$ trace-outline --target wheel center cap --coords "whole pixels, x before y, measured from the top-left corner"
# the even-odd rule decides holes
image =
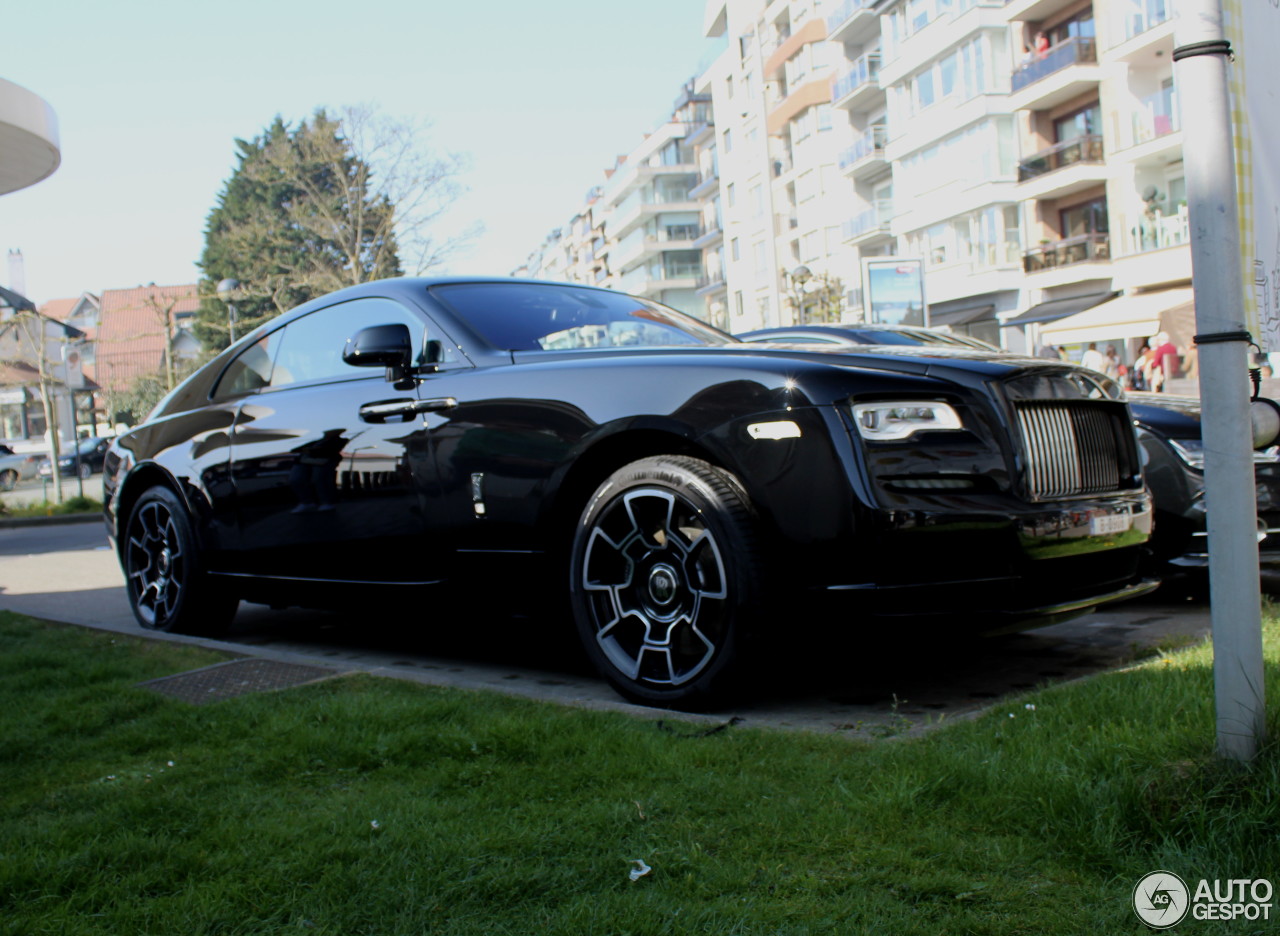
[[[169,549],[166,547],[161,550],[159,557],[159,569],[162,574],[167,574],[171,564],[171,554]]]
[[[668,605],[675,599],[677,592],[678,580],[674,569],[664,564],[660,564],[653,567],[649,575],[648,586],[650,596],[654,603],[660,606]]]

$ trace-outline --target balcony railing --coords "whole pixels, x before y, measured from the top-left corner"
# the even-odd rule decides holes
[[[1082,64],[1094,64],[1097,60],[1095,39],[1088,37],[1072,37],[1050,48],[1043,57],[1019,68],[1012,76],[1012,91],[1016,92],[1043,78],[1073,65]]]
[[[1131,12],[1124,16],[1124,41],[1134,38],[1151,29],[1171,19],[1173,13],[1172,6],[1172,0],[1147,0],[1141,4],[1142,9]]]
[[[869,53],[862,56],[854,63],[852,68],[839,77],[834,83],[832,93],[832,101],[838,101],[864,85],[873,83],[877,80],[881,58],[879,53]]]
[[[826,21],[828,34],[834,33],[843,23],[859,11],[873,6],[876,0],[846,0],[836,12],[828,16]]]
[[[1181,245],[1189,243],[1189,224],[1185,205],[1181,205],[1175,213],[1168,215],[1161,214],[1158,210],[1149,215],[1144,214],[1130,230],[1129,246],[1132,253],[1142,253]]]
[[[1108,233],[1091,233],[1044,244],[1039,247],[1023,254],[1023,267],[1025,272],[1030,273],[1086,262],[1110,259],[1110,239]]]
[[[1172,133],[1180,129],[1177,107],[1172,97],[1161,93],[1144,98],[1139,109],[1133,113],[1133,142],[1135,146]]]
[[[691,263],[667,263],[661,271],[661,279],[668,280],[691,278],[697,279],[703,273],[701,261]]]
[[[1085,134],[1041,151],[1020,162],[1018,180],[1022,182],[1071,165],[1082,163],[1090,163],[1099,164],[1104,162],[1103,139],[1101,135]]]
[[[843,169],[870,157],[882,157],[887,140],[887,127],[881,124],[877,124],[868,129],[861,138],[839,155],[839,167]]]
[[[843,239],[848,240],[877,231],[886,230],[893,216],[892,199],[880,199],[875,202],[873,207],[844,223],[842,231]]]

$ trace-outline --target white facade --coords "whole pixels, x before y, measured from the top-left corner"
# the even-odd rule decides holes
[[[557,232],[530,263],[529,274],[599,283],[657,298],[733,332],[823,318],[857,322],[865,315],[861,267],[867,258],[895,256],[922,261],[930,323],[1027,352],[1050,340],[1055,321],[1108,300],[1118,316],[1137,297],[1144,311],[1174,302],[1191,277],[1180,125],[1172,69],[1174,0],[705,0],[704,34],[725,40],[725,50],[682,96],[671,120],[615,166],[580,233]],[[1135,325],[1108,331],[1122,357],[1132,358],[1151,318],[1134,315]],[[691,117],[688,104],[712,100],[712,113]]]
[[[832,105],[833,86],[839,80],[843,56],[840,47],[828,41],[824,5],[814,0],[712,0],[706,6],[706,35],[727,38],[726,49],[700,79],[713,97],[719,182],[716,193],[722,220],[728,330],[736,332],[843,313],[860,283],[858,251],[843,235],[856,205],[853,188],[840,170],[839,156],[853,139],[845,113]],[[834,309],[817,309],[815,286],[839,283]]]

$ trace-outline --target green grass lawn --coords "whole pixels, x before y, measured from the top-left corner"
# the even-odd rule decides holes
[[[702,737],[698,725],[606,713],[360,676],[196,707],[134,687],[137,682],[216,662],[210,652],[0,615],[0,933],[11,934],[577,934],[1011,934],[1148,932],[1130,911],[1130,892],[1140,875],[1162,868],[1192,878],[1280,877],[1280,754],[1269,748],[1249,770],[1232,770],[1214,762],[1210,656],[1201,646],[1130,669],[1036,692],[918,738],[866,741],[735,727]],[[1187,918],[1177,932],[1246,934],[1277,924],[1212,924]],[[1280,627],[1267,628],[1269,695],[1280,699]],[[632,883],[632,858],[646,861],[653,872]]]

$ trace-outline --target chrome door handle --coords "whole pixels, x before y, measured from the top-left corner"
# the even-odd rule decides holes
[[[410,417],[418,413],[450,409],[458,406],[456,398],[446,397],[420,400],[400,400],[363,405],[359,410],[361,417],[367,421],[381,421],[397,416]]]

